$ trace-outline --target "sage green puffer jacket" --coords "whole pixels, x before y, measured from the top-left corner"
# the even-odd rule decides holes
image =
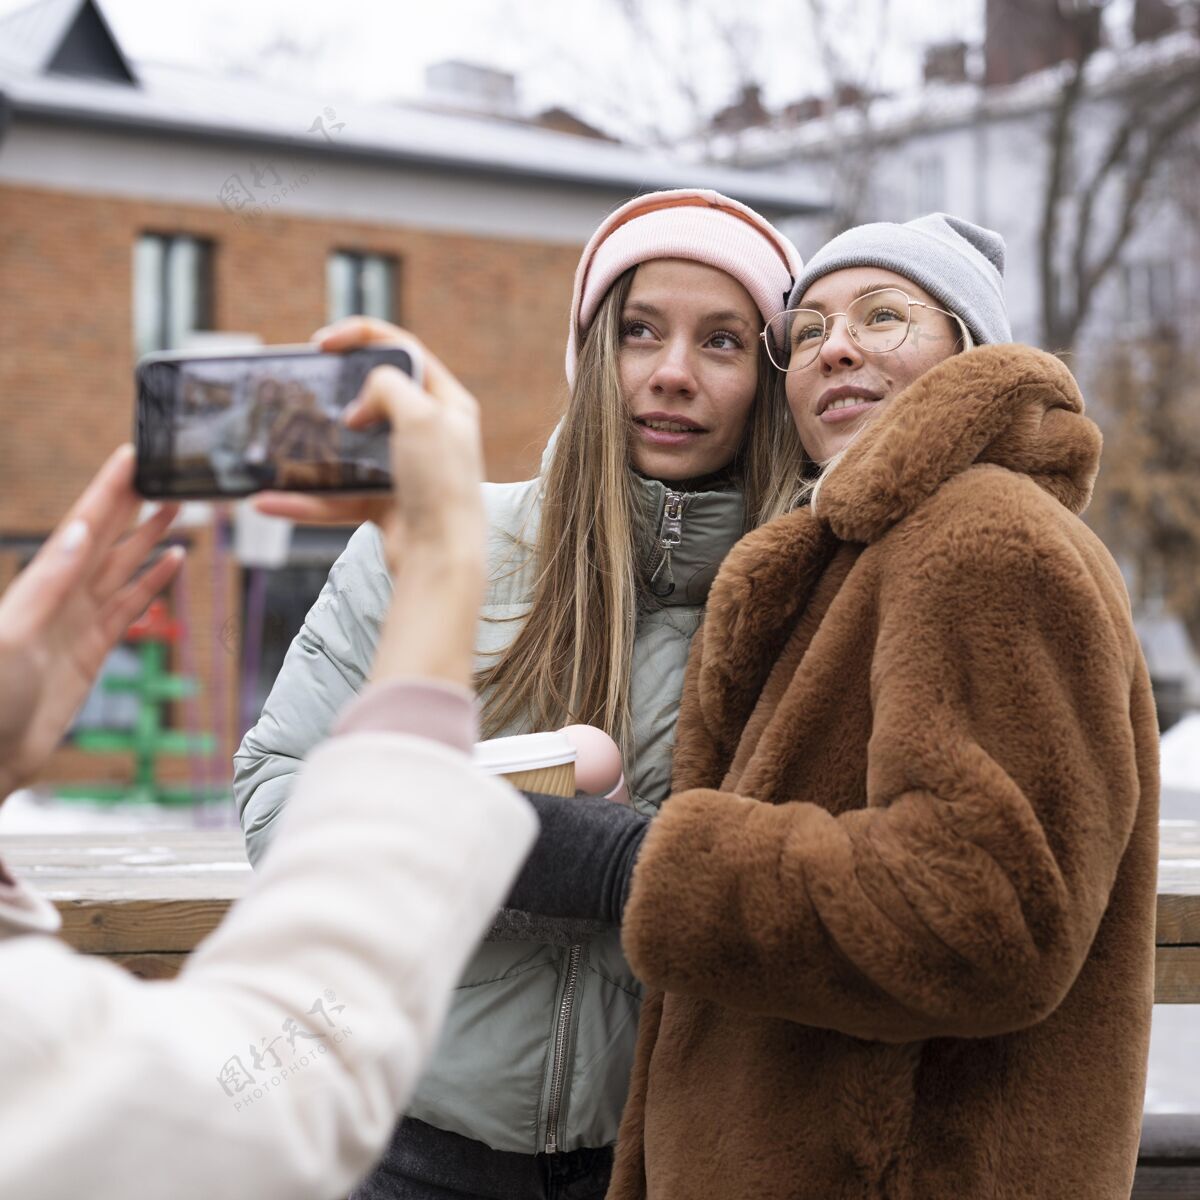
[[[408,1115],[503,1150],[533,1154],[613,1144],[629,1081],[641,992],[621,952],[618,930],[596,926],[567,938],[524,940],[520,922],[501,923],[472,960],[452,1000],[441,1042]],[[304,756],[328,733],[338,712],[363,686],[391,593],[378,530],[368,523],[355,532],[295,639],[260,717],[235,755],[234,791],[252,863],[263,856]],[[676,720],[689,645],[718,565],[743,530],[743,504],[737,491],[675,493],[648,479],[641,484],[660,544],[646,547],[647,561],[660,563],[655,590],[674,589],[638,621],[631,695],[636,752],[628,780],[636,807],[651,814],[668,794]],[[537,531],[539,480],[513,484],[486,484],[490,582],[478,634],[479,664],[514,637],[528,608],[534,571],[524,550]],[[404,780],[397,779],[398,798],[436,803],[437,797],[403,797]],[[518,725],[502,733],[527,732]]]

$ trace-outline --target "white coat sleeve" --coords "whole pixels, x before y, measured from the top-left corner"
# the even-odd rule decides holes
[[[478,774],[460,752],[419,737],[363,731],[329,740],[303,766],[275,848],[247,895],[193,955],[177,981],[146,983],[97,958],[77,955],[49,936],[20,936],[0,945],[0,1196],[30,1199],[86,1195],[91,1200],[212,1200],[341,1197],[381,1154],[436,1037],[452,986],[500,904],[536,832],[533,812],[512,788]]]

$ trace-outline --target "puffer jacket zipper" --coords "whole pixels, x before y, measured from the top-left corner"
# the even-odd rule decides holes
[[[581,968],[583,948],[580,944],[570,947],[568,958],[567,975],[560,1003],[553,1042],[553,1054],[545,1152],[550,1155],[557,1152],[562,1096],[566,1078],[567,1053],[571,1019]]]
[[[663,511],[658,538],[658,545],[661,551],[661,558],[649,580],[649,590],[657,597],[664,598],[672,594],[675,586],[671,560],[673,550],[682,543],[683,515],[685,504],[685,494],[667,489],[665,494]]]

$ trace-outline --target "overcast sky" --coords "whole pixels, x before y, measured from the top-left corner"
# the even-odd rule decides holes
[[[601,121],[631,120],[667,126],[688,119],[670,79],[687,77],[708,109],[729,101],[735,83],[731,56],[703,14],[721,12],[720,20],[742,22],[740,52],[762,81],[766,100],[775,107],[825,86],[809,18],[809,0],[755,0],[750,4],[716,0],[645,0],[654,26],[650,40],[633,38],[619,16],[621,0],[441,0],[436,4],[388,0],[344,0],[326,5],[285,0],[196,0],[174,5],[158,0],[101,0],[101,6],[125,50],[135,59],[183,62],[214,69],[240,67],[309,87],[321,98],[343,95],[382,101],[420,96],[426,65],[454,57],[495,65],[518,74],[523,107],[531,111],[559,103]],[[876,62],[872,72],[885,89],[904,87],[918,79],[921,44],[935,40],[980,38],[983,0],[825,0],[847,15],[832,31],[839,51],[860,68]],[[872,60],[882,7],[890,8],[885,53]],[[21,0],[0,0],[0,14],[24,6]]]

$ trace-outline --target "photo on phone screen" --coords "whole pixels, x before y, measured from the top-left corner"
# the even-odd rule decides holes
[[[408,349],[375,346],[334,354],[303,347],[267,347],[263,351],[192,355],[169,353],[148,356],[138,364],[136,426],[137,488],[145,497],[206,498],[242,496],[265,489],[312,491],[387,488],[391,486],[388,427],[379,424],[367,430],[349,430],[339,421],[340,414],[359,392],[371,368],[388,363],[416,377],[417,367]]]

